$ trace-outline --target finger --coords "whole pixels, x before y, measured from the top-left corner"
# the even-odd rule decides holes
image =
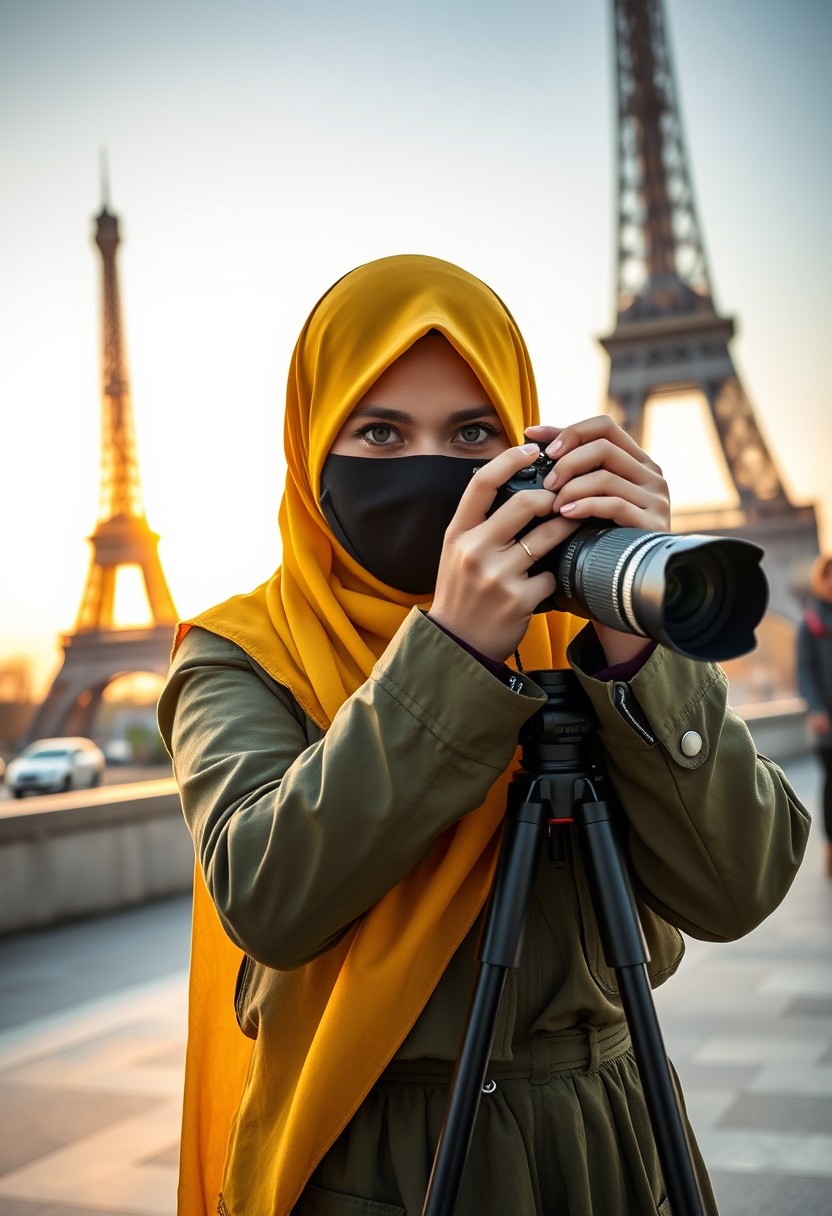
[[[563,428],[550,425],[536,424],[525,428],[524,434],[537,443],[544,444],[551,443],[561,432]]]
[[[668,531],[665,523],[652,512],[648,512],[629,501],[620,497],[600,496],[583,498],[578,501],[564,504],[560,509],[561,514],[572,520],[595,518],[610,521],[620,526],[637,528],[649,531]]]
[[[476,528],[482,543],[491,547],[506,548],[513,545],[518,534],[522,532],[536,516],[551,516],[553,512],[554,495],[542,489],[521,491],[513,495]]]
[[[521,601],[526,609],[531,614],[546,599],[554,593],[557,585],[554,574],[550,571],[543,571],[528,578],[520,594]]]
[[[587,518],[587,511],[569,506],[590,498],[606,497],[626,501],[636,506],[643,514],[637,523],[633,522],[631,511],[624,512],[628,526],[667,530],[670,526],[670,497],[667,485],[660,473],[639,463],[628,454],[608,444],[606,440],[599,440],[569,454],[557,467],[567,476],[558,480],[554,512],[562,512],[573,518]],[[609,517],[605,511],[603,515],[618,523],[625,523],[618,513]],[[577,472],[583,467],[590,469],[584,473]]]
[[[606,415],[600,415],[563,428],[556,439],[547,446],[546,454],[553,458],[559,458],[578,447],[598,439],[606,439],[641,462],[653,464],[649,457],[630,435],[610,417]]]
[[[660,470],[651,462],[642,461],[607,439],[603,438],[592,441],[575,449],[558,459],[554,467],[544,481],[544,488],[551,489],[563,486],[578,475],[600,469],[605,469],[635,483],[664,485]]]
[[[556,512],[561,511],[564,505],[571,503],[577,503],[589,497],[610,497],[625,500],[646,511],[659,508],[665,500],[648,487],[637,484],[606,469],[601,469],[572,479],[563,487],[555,499],[554,508]]]
[[[580,524],[560,517],[556,517],[536,526],[524,534],[513,548],[512,553],[516,568],[521,570],[529,568],[546,557],[575,531]]]
[[[521,612],[525,612],[531,615],[542,601],[553,593],[557,584],[554,574],[548,570],[544,570],[536,574],[526,577],[524,571],[519,573],[523,576],[518,579],[513,592],[514,598]]]
[[[540,453],[537,444],[528,444],[507,449],[474,473],[462,496],[450,526],[452,532],[467,531],[483,522],[499,488],[521,469],[531,465]]]

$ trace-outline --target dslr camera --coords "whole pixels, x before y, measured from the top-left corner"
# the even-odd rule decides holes
[[[555,593],[540,604],[535,612],[559,610],[596,621],[617,630],[652,639],[693,659],[723,661],[751,652],[757,643],[753,634],[767,607],[768,586],[760,564],[763,551],[755,544],[735,538],[647,531],[613,525],[609,521],[587,520],[561,544],[540,559],[530,570],[531,575],[548,569],[556,578]],[[544,479],[556,463],[542,452],[535,462],[517,473],[497,491],[492,512],[521,490],[542,489]],[[541,521],[536,519],[516,537],[520,539]]]

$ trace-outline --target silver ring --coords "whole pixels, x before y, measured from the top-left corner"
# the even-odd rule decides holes
[[[522,539],[518,539],[518,543],[525,551],[529,557],[534,564],[538,560],[535,556],[531,551],[526,543]]]

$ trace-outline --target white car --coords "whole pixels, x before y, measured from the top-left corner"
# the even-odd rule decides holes
[[[103,748],[106,762],[109,765],[127,765],[132,763],[134,759],[133,749],[129,742],[122,738],[115,738],[106,743]]]
[[[28,745],[19,756],[7,765],[5,781],[15,798],[21,798],[27,793],[48,793],[96,786],[100,783],[105,766],[104,754],[91,740],[81,737],[66,737],[37,740]]]

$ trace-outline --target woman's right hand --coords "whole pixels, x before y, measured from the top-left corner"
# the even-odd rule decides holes
[[[484,655],[502,662],[514,652],[524,635],[535,608],[555,590],[555,577],[550,571],[528,576],[531,566],[575,531],[579,524],[552,515],[555,493],[540,489],[517,492],[488,518],[497,490],[517,472],[535,461],[540,449],[536,443],[507,449],[474,474],[462,497],[446,533],[430,615],[437,623]],[[523,546],[514,539],[535,517],[544,517],[544,521],[523,536]]]

